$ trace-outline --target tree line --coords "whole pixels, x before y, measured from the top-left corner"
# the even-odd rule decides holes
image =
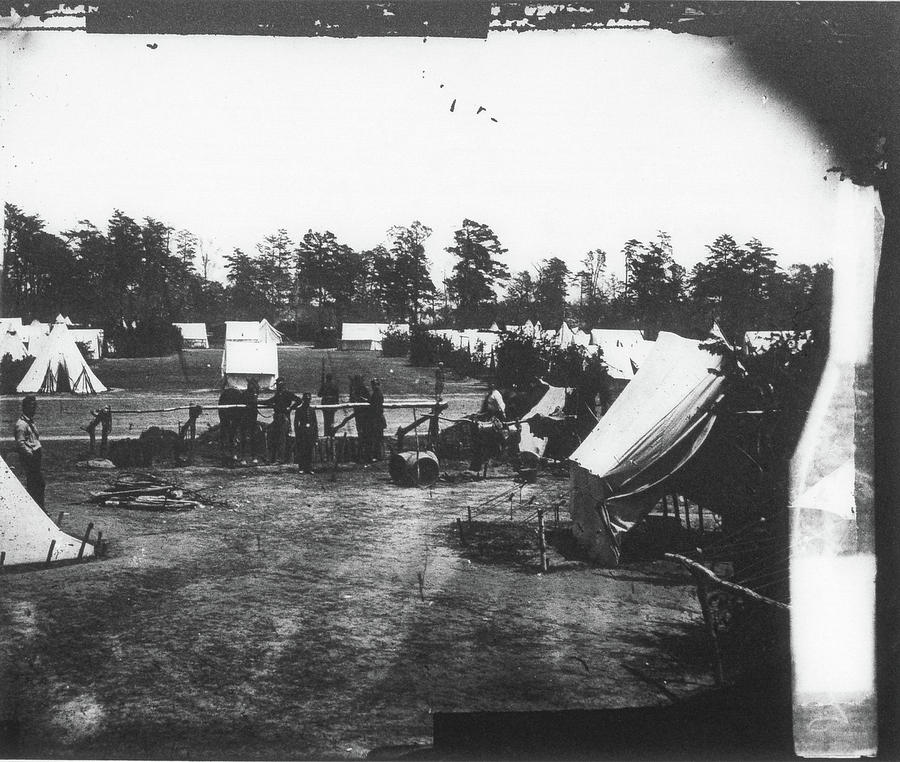
[[[188,230],[177,230],[149,216],[139,221],[116,209],[102,230],[86,220],[58,235],[48,232],[43,219],[6,203],[2,297],[4,314],[49,318],[60,312],[107,329],[196,321],[216,324],[228,319],[268,319],[289,326],[289,335],[304,335],[348,321],[403,322],[464,328],[540,320],[545,327],[557,327],[564,320],[587,327],[601,326],[702,334],[714,319],[731,335],[752,329],[807,329],[827,324],[832,270],[826,265],[795,265],[786,270],[777,266],[775,253],[756,238],[742,245],[725,233],[708,245],[706,255],[688,272],[674,260],[672,240],[664,231],[648,242],[632,239],[624,243],[625,277],[621,280],[607,269],[608,254],[600,248],[585,252],[575,272],[559,257],[548,257],[529,270],[511,273],[504,259],[508,252],[489,225],[465,218],[445,250],[455,258],[450,276],[435,284],[424,248],[433,231],[420,221],[387,229],[384,243],[358,252],[329,231],[308,231],[296,240],[283,228],[267,236],[250,253],[237,248],[225,255],[226,283],[209,278],[211,246]]]

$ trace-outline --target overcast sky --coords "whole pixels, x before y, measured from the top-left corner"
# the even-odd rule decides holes
[[[4,198],[44,218],[54,232],[87,218],[102,228],[115,207],[137,218],[152,216],[178,228],[188,228],[226,253],[236,246],[251,250],[267,234],[282,226],[297,240],[308,229],[330,229],[343,241],[360,250],[384,241],[387,228],[419,219],[435,231],[427,246],[437,278],[453,265],[443,250],[465,216],[491,225],[509,251],[510,269],[523,269],[551,255],[575,265],[589,248],[605,248],[613,268],[621,271],[621,246],[629,238],[650,239],[659,228],[672,234],[676,258],[690,268],[719,233],[730,232],[742,243],[754,235],[780,253],[782,264],[820,261],[831,256],[830,226],[838,199],[828,147],[788,104],[744,68],[728,41],[646,29],[562,32],[492,33],[487,40],[401,39],[321,39],[88,35],[76,32],[2,35],[5,77],[1,104]]]

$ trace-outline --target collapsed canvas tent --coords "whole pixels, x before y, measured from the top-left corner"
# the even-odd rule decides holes
[[[540,400],[521,418],[526,421],[536,416],[543,416],[548,417],[562,410],[566,401],[566,388],[549,386]],[[519,453],[530,453],[538,457],[543,456],[549,439],[536,436],[533,432],[531,423],[522,423],[520,436]]]
[[[256,380],[260,389],[273,389],[278,375],[278,351],[277,344],[269,342],[238,340],[240,341],[226,341],[222,357],[221,370],[225,386],[244,389],[251,378]]]
[[[342,323],[340,346],[341,350],[357,350],[378,351],[382,349],[382,340],[388,329],[402,333],[408,334],[410,330],[409,324],[365,323]]]
[[[662,494],[666,480],[678,471],[698,450],[709,433],[716,418],[712,408],[719,395],[723,377],[717,374],[723,359],[700,348],[701,343],[662,331],[639,371],[570,459],[570,510],[576,538],[596,562],[614,567],[619,561],[623,536],[648,514]]]
[[[5,553],[4,564],[10,566],[46,562],[49,553],[51,562],[76,559],[81,548],[81,540],[71,536],[60,530],[49,517],[34,501],[3,459],[0,457],[0,552]],[[85,543],[82,557],[94,556],[94,544]],[[53,552],[49,552],[53,542]]]
[[[69,331],[75,342],[82,344],[85,348],[88,354],[90,359],[100,359],[103,353],[104,339],[104,333],[103,329],[91,328],[70,328]]]
[[[246,341],[279,344],[283,341],[283,335],[272,326],[264,317],[261,321],[225,321],[226,330],[225,337],[226,342],[233,341]]]
[[[182,348],[209,348],[209,344],[206,323],[172,323],[180,331],[182,339]]]
[[[24,344],[16,332],[10,331],[3,331],[0,335],[0,360],[9,355],[13,361],[18,361],[26,358],[29,356]],[[0,327],[0,331],[4,330]]]
[[[49,393],[69,391],[79,394],[90,394],[103,392],[107,390],[90,368],[77,346],[71,332],[63,322],[55,324],[47,339],[41,343],[34,360],[17,388],[18,393]]]

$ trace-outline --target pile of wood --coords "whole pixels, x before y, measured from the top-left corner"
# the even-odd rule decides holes
[[[134,481],[117,482],[103,491],[90,493],[89,501],[100,505],[151,511],[165,511],[169,512],[190,510],[202,506],[199,501],[185,498],[185,491],[172,484],[165,484],[150,480]]]

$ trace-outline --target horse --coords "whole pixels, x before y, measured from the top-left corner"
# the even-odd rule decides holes
[[[237,461],[236,444],[238,445],[241,459],[246,458],[248,442],[250,446],[251,455],[255,457],[254,437],[257,429],[257,403],[258,387],[251,381],[245,390],[227,387],[222,390],[219,397],[220,444],[224,455]],[[242,407],[221,408],[223,405],[241,405]]]

